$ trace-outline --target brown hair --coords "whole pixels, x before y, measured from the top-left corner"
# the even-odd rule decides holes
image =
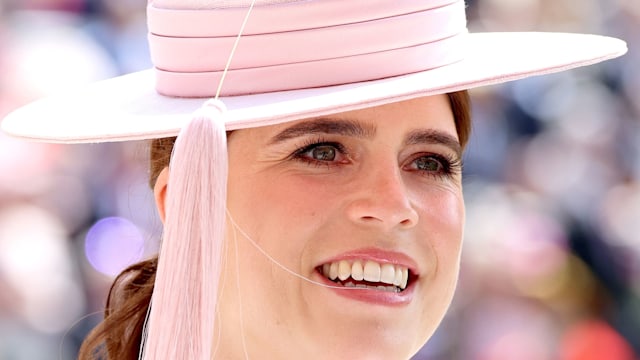
[[[91,331],[81,346],[78,358],[84,360],[100,358],[124,360],[136,360],[138,356],[144,322],[151,298],[156,274],[157,256],[151,259],[131,266],[123,271],[113,282],[108,296],[104,313],[104,320],[95,328]],[[467,90],[447,94],[450,102],[460,143],[463,150],[468,142],[471,131],[471,106]],[[161,171],[168,165],[176,137],[151,140],[150,149],[150,175],[149,183],[152,189]]]

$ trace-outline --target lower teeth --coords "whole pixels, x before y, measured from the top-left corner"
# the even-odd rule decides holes
[[[352,287],[359,288],[376,290],[383,291],[398,293],[401,291],[398,287],[394,286],[383,286],[381,285],[377,286],[373,286],[362,284],[355,284],[352,282],[347,282],[343,284],[346,287]]]

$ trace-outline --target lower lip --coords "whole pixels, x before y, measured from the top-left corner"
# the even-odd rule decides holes
[[[371,289],[345,287],[333,282],[317,272],[314,274],[319,278],[321,282],[332,287],[328,289],[343,297],[370,304],[389,306],[400,306],[409,304],[412,301],[415,287],[415,281],[412,281],[405,290],[397,293]]]

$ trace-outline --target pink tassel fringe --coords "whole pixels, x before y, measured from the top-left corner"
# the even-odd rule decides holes
[[[222,113],[225,107],[215,99],[207,104],[196,113],[190,123],[183,128],[176,142],[172,156],[167,194],[165,227],[148,325],[148,335],[144,350],[144,360],[171,359],[210,360],[212,348],[216,308],[223,250],[228,164],[225,129]]]

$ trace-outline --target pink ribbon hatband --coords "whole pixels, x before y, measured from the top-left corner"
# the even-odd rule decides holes
[[[222,89],[222,95],[240,95],[337,85],[403,75],[444,66],[464,59],[466,20],[463,0],[434,0],[430,1],[402,0],[317,0],[288,2],[255,7],[234,55]],[[156,90],[163,95],[181,97],[213,97],[247,8],[236,8],[193,10],[159,9],[151,3],[148,8],[151,56],[156,70]]]

